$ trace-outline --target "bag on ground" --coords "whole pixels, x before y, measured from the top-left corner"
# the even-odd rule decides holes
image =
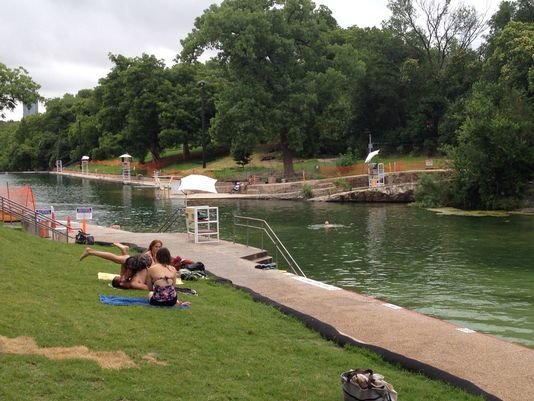
[[[353,369],[346,372],[342,373],[341,378],[342,388],[344,397],[344,401],[397,401],[397,394],[392,385],[386,382],[382,375],[374,373],[369,369]]]
[[[91,235],[82,231],[83,230],[79,230],[78,234],[75,237],[75,243],[80,244],[94,245],[94,237]]]
[[[192,271],[205,271],[205,267],[203,263],[201,262],[193,262],[195,263],[188,264],[182,267]]]

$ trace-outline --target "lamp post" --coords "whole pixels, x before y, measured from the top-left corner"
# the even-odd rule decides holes
[[[365,129],[365,133],[369,134],[368,135],[369,140],[368,147],[368,153],[371,153],[373,150],[373,146],[371,137],[371,133],[369,129]]]
[[[201,80],[197,82],[200,89],[201,107],[201,114],[202,134],[202,166],[205,170],[206,166],[206,133],[205,110],[205,81]]]

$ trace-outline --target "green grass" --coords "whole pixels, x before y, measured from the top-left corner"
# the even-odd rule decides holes
[[[243,167],[238,166],[231,156],[220,149],[208,147],[206,158],[206,169],[208,174],[221,181],[245,181],[255,176],[258,183],[267,182],[269,176],[274,176],[280,179],[283,175],[284,167],[280,152],[271,152],[268,145],[257,145],[251,157],[251,162]],[[332,178],[331,175],[323,175],[320,168],[338,166],[339,158],[317,159],[296,159],[292,162],[296,177],[305,180]],[[200,148],[191,148],[191,159],[180,161],[165,166],[160,170],[160,175],[184,175],[202,172],[202,157]],[[380,155],[373,160],[383,163],[387,167],[396,162],[406,166],[417,164],[419,169],[424,161],[430,158],[425,156],[397,155]],[[102,161],[91,160],[88,165],[89,172],[97,174],[109,174],[120,175],[122,170],[117,158],[112,160]],[[175,156],[184,154],[180,146],[179,148],[167,149],[162,153],[161,157]],[[132,170],[132,174],[148,175],[147,170],[142,164],[137,164],[137,171]],[[434,162],[434,168],[442,168],[446,165],[442,158],[431,158]],[[80,166],[76,163],[65,169],[75,171],[80,171]],[[264,161],[260,159],[267,155],[276,157],[275,159]],[[145,159],[147,163],[152,160],[152,156],[148,153]],[[363,164],[363,160],[355,160],[356,164]]]
[[[98,174],[113,174],[118,175],[122,174],[121,165],[112,165],[101,163],[97,161],[91,161],[88,165],[88,172]],[[69,171],[78,172],[82,173],[80,167],[78,164],[74,164],[64,169]]]
[[[161,309],[139,306],[112,306],[100,304],[98,294],[118,294],[126,296],[144,296],[145,292],[116,290],[96,278],[98,271],[115,272],[117,268],[114,264],[94,258],[78,261],[83,245],[57,243],[30,236],[20,230],[0,225],[0,251],[2,256],[0,290],[0,400],[37,400],[41,401],[74,400],[111,401],[158,400],[274,400],[338,401],[342,399],[339,376],[343,371],[357,367],[371,368],[385,376],[396,388],[402,401],[437,400],[481,400],[449,386],[403,370],[384,362],[374,354],[353,347],[341,348],[325,340],[299,322],[266,305],[252,301],[248,294],[212,280],[185,283],[198,291],[199,297],[188,297],[194,306],[187,310]],[[78,359],[53,360],[37,354],[17,355],[4,352],[1,339],[23,337],[33,338],[40,347],[85,347],[94,352],[122,351],[135,362],[136,367],[113,370],[103,369],[93,361]],[[150,354],[165,365],[150,363],[143,358]]]

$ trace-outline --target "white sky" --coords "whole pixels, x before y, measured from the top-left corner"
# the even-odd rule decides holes
[[[46,98],[61,97],[66,93],[76,94],[80,89],[94,88],[100,78],[105,77],[112,67],[107,53],[119,54],[129,57],[139,56],[143,53],[154,54],[157,58],[165,60],[168,66],[173,64],[172,60],[180,50],[180,41],[192,30],[195,18],[213,3],[222,2],[211,0],[2,0],[0,7],[0,62],[11,68],[21,66],[25,68],[34,81],[41,85],[40,94]],[[316,5],[323,4],[331,9],[334,17],[342,28],[355,25],[361,27],[378,26],[390,16],[386,0],[315,0]],[[474,5],[481,14],[488,10],[488,18],[497,8],[500,0],[464,0],[465,4]],[[14,113],[7,113],[7,119],[19,120],[23,114],[19,106]]]

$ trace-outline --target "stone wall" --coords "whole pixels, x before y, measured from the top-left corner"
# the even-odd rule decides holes
[[[274,198],[289,199],[296,199],[303,198],[302,191],[305,185],[310,187],[314,195],[312,200],[323,201],[352,202],[412,202],[416,182],[421,174],[428,174],[443,173],[444,170],[422,170],[406,172],[390,173],[385,174],[385,187],[369,189],[368,184],[368,175],[351,176],[316,180],[312,180],[284,183],[260,184],[249,185],[241,192],[245,194],[264,196],[269,195]],[[224,183],[217,183],[217,189],[222,193],[232,189]]]

